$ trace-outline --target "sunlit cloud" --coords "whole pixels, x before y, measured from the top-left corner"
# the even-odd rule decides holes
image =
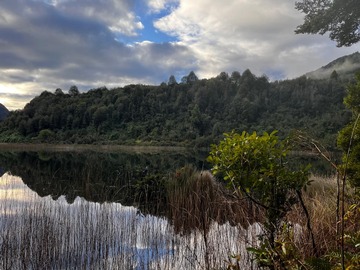
[[[33,202],[32,201],[39,196],[27,187],[23,182],[21,178],[16,176],[13,176],[7,173],[0,177],[0,214],[3,208],[9,210],[16,211],[17,208],[29,202]]]
[[[154,25],[160,30],[177,37],[182,45],[189,47],[194,51],[198,62],[197,72],[204,77],[214,76],[221,71],[243,70],[248,68],[260,75],[272,69],[281,71],[285,78],[299,76],[329,62],[342,55],[356,51],[359,46],[339,49],[325,36],[316,36],[294,35],[294,30],[302,21],[302,16],[294,8],[294,1],[284,1],[278,0],[268,1],[258,0],[248,1],[244,0],[240,1],[232,0],[214,2],[210,4],[208,0],[190,1],[182,0],[176,9],[170,14],[157,20]],[[305,49],[301,52],[297,49],[300,47]],[[313,59],[309,63],[308,58]]]
[[[59,0],[0,1],[0,102],[10,109],[22,108],[30,99],[45,90],[52,91],[60,87],[66,92],[71,85],[77,85],[81,91],[104,86],[109,88],[129,84],[159,84],[173,74],[179,79],[193,70],[201,79],[215,76],[222,72],[243,71],[248,68],[257,75],[268,74],[271,79],[280,79],[293,78],[318,68],[341,56],[352,53],[360,49],[359,44],[348,48],[339,48],[326,36],[294,35],[294,29],[303,21],[303,15],[293,8],[295,1],[275,0],[227,0],[221,1],[199,0],[195,1],[185,0]]]
[[[158,13],[164,10],[169,9],[170,9],[180,1],[176,0],[147,0],[149,1],[144,1],[148,6],[150,14],[151,13]]]

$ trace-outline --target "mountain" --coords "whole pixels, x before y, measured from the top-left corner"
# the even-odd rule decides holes
[[[4,120],[8,115],[9,114],[9,110],[3,105],[0,103],[0,121]]]
[[[355,53],[341,57],[318,69],[314,71],[305,74],[307,77],[315,79],[323,79],[330,78],[331,74],[335,71],[337,74],[343,78],[349,78],[353,77],[354,73],[359,72],[360,70],[360,54],[359,52],[355,52]]]
[[[5,120],[0,122],[0,142],[45,142],[52,143],[170,145],[209,147],[210,144],[218,142],[226,132],[237,131],[260,132],[278,130],[281,137],[288,136],[293,130],[300,130],[325,145],[335,148],[337,134],[349,121],[351,114],[344,106],[343,101],[348,83],[354,78],[354,72],[360,69],[360,53],[356,53],[342,57],[315,71],[295,79],[270,82],[266,76],[257,77],[248,69],[241,74],[236,70],[231,74],[222,71],[217,77],[199,80],[193,71],[179,84],[175,79],[157,86],[151,85],[131,85],[109,89],[103,87],[74,95],[57,90],[53,93],[46,90],[28,103],[23,109],[12,112]]]

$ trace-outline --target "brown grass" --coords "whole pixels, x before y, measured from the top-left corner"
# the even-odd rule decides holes
[[[6,196],[0,197],[0,269],[93,269],[130,269],[136,267],[140,269],[218,269],[225,268],[230,255],[241,254],[241,264],[248,267],[251,261],[244,247],[256,245],[257,237],[261,230],[257,222],[263,221],[264,214],[247,200],[238,197],[220,183],[207,171],[198,171],[188,166],[179,170],[169,177],[166,186],[166,197],[168,201],[167,220],[148,215],[144,216],[137,214],[135,208],[106,203],[102,204],[91,203],[77,198],[72,205],[66,204],[63,197],[56,201],[37,198],[32,200],[30,206],[22,205]],[[303,194],[304,200],[309,212],[316,241],[320,255],[336,250],[338,242],[336,236],[336,177],[325,178],[312,176],[314,181]],[[306,227],[306,218],[300,206],[295,206],[286,218],[295,225],[295,243],[303,259],[311,255],[311,242]]]
[[[169,217],[177,232],[189,232],[195,229],[201,229],[206,235],[212,223],[216,222],[222,224],[228,222],[233,226],[240,225],[245,228],[254,223],[262,220],[263,215],[260,209],[244,198],[240,198],[235,194],[218,182],[209,171],[198,171],[189,165],[177,171],[173,176],[172,175],[167,186],[169,210]]]
[[[304,201],[309,213],[313,232],[315,237],[315,240],[319,255],[323,255],[335,250],[336,250],[338,244],[336,211],[337,191],[337,187],[336,176],[328,177],[326,178],[318,176],[311,176],[312,183],[303,193]],[[298,204],[289,214],[287,218],[293,223],[301,224],[302,229],[302,233],[297,240],[296,244],[304,258],[307,257],[313,256],[309,232],[306,229],[306,219],[302,209]]]
[[[134,207],[125,207],[115,203],[93,203],[77,197],[70,206],[62,196],[54,202],[50,197],[40,198],[23,184],[19,178],[5,174],[0,180],[1,187],[0,192],[0,269],[224,269],[227,264],[225,260],[232,254],[241,254],[241,264],[244,270],[251,262],[245,248],[245,244],[256,238],[256,227],[249,226],[249,230],[231,226],[227,223],[220,225],[214,223],[207,228],[207,234],[197,228],[185,235],[176,234],[172,225],[165,219],[149,215],[141,216]],[[210,182],[195,183],[193,188],[202,189]],[[208,200],[216,198],[216,194],[207,189]],[[194,196],[192,200],[197,200],[203,196]],[[23,190],[22,196],[19,196],[18,190]],[[209,213],[204,217],[210,217]],[[207,213],[211,212],[209,208]]]

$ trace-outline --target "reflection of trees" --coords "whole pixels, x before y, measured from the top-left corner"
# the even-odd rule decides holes
[[[0,152],[0,163],[6,171],[10,171],[14,175],[20,176],[26,185],[42,197],[50,195],[54,200],[63,195],[70,204],[78,196],[82,197],[89,201],[100,202],[118,202],[124,205],[136,205],[142,209],[154,203],[150,201],[154,194],[160,195],[156,188],[156,184],[169,172],[188,163],[197,164],[201,168],[205,155],[194,156],[188,153],[169,153],[147,154],[76,152]],[[143,171],[147,167],[147,174]]]
[[[98,202],[117,202],[127,206],[136,206],[142,213],[167,216],[178,232],[195,228],[206,229],[213,220],[220,223],[229,222],[233,225],[239,223],[245,226],[250,220],[255,221],[262,216],[246,201],[239,201],[208,174],[199,173],[190,167],[189,173],[183,173],[185,169],[178,169],[187,164],[195,164],[198,169],[207,169],[207,165],[202,164],[206,154],[195,156],[190,153],[169,153],[147,154],[123,153],[97,153],[89,151],[85,152],[0,152],[0,165],[7,171],[22,178],[25,184],[40,196],[50,196],[55,200],[64,195],[68,203],[73,203],[77,196],[82,197],[89,201]],[[308,163],[309,158],[313,158],[311,163],[324,174],[328,175],[329,171],[320,160],[314,158],[295,155],[291,157],[290,162],[295,164]]]

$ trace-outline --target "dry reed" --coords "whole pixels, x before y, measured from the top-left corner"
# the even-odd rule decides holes
[[[201,230],[206,234],[211,224],[215,222],[219,224],[223,224],[227,222],[232,226],[241,225],[244,229],[250,225],[263,220],[263,214],[261,210],[246,199],[240,197],[219,183],[209,171],[197,171],[194,167],[186,166],[177,171],[170,179],[166,187],[169,207],[168,212],[169,218],[174,226],[176,232],[180,232],[185,233],[197,229]]]
[[[303,193],[303,199],[308,210],[315,239],[319,254],[317,255],[322,255],[336,249],[337,244],[336,233],[336,185],[337,187],[336,176],[326,177],[316,176],[312,175],[311,178],[312,182]],[[292,224],[296,223],[298,230],[296,245],[304,259],[313,256],[309,234],[306,230],[306,218],[302,210],[298,204],[288,215],[288,219]]]
[[[165,219],[149,215],[143,216],[133,207],[125,207],[116,203],[92,203],[78,197],[69,205],[63,195],[55,201],[48,197],[41,198],[25,186],[18,177],[5,174],[0,179],[0,269],[180,269],[224,269],[227,265],[226,260],[233,254],[241,254],[240,266],[244,269],[255,269],[246,251],[245,246],[254,244],[257,240],[256,236],[260,231],[259,225],[255,223],[246,229],[239,226],[232,226],[228,223],[220,224],[213,222],[206,225],[206,233],[200,229],[195,229],[184,235],[175,233],[175,227]],[[209,200],[213,200],[216,196],[208,189]],[[209,207],[204,218],[212,217]],[[202,189],[206,186],[198,184],[198,190]],[[196,199],[202,201],[202,194]],[[222,215],[217,210],[216,216]]]

